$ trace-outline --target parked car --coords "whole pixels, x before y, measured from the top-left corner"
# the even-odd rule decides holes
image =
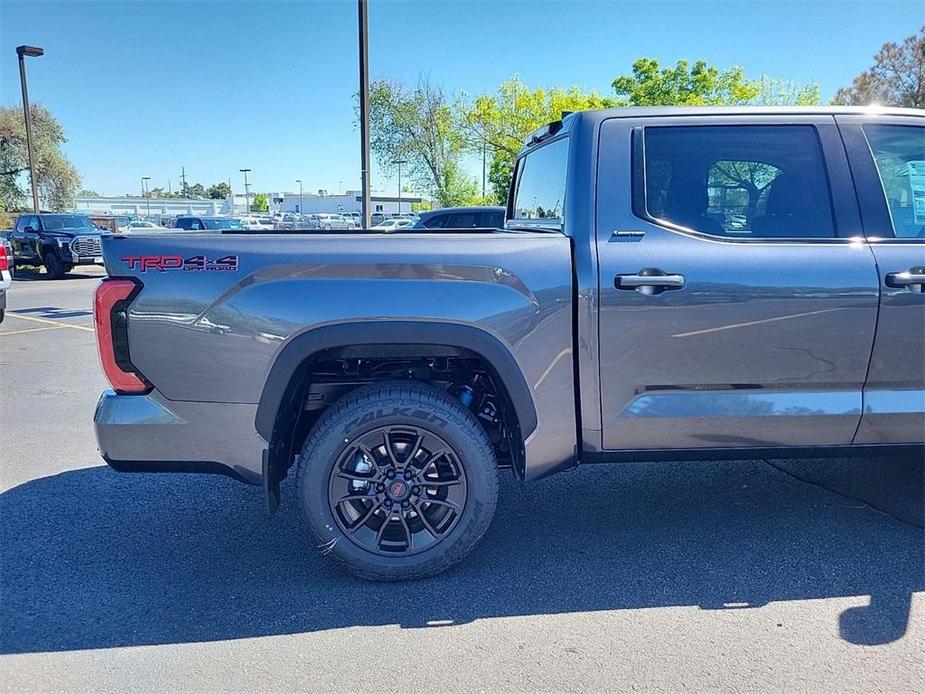
[[[0,323],[2,323],[5,317],[6,303],[6,292],[10,289],[12,282],[12,274],[14,263],[12,248],[8,239],[4,237],[0,237]]]
[[[140,220],[130,221],[126,226],[118,228],[121,233],[142,233],[154,231],[165,231],[168,229],[150,221]]]
[[[275,225],[274,220],[270,217],[247,216],[243,216],[238,218],[243,228],[252,231],[272,231]]]
[[[372,229],[389,232],[410,226],[412,222],[408,219],[398,218],[390,218],[392,219],[387,219],[372,227]]]
[[[211,216],[202,217],[196,216],[179,216],[174,223],[174,228],[193,231],[232,230],[238,230],[245,228],[238,218]]]
[[[311,215],[311,224],[313,228],[325,230],[352,230],[357,228],[357,223],[351,218],[338,214],[319,213]]]
[[[72,270],[75,265],[102,264],[101,238],[112,236],[110,232],[101,230],[87,216],[75,214],[40,213],[27,213],[19,216],[9,238],[12,248],[15,263],[34,266],[43,265],[51,279],[59,279]]]
[[[275,230],[288,230],[305,229],[310,228],[309,221],[306,216],[296,213],[283,213],[276,218],[274,226]]]
[[[444,208],[421,213],[413,225],[413,229],[435,229],[448,228],[452,229],[469,228],[504,228],[505,209],[501,207],[487,207],[473,206],[468,207]]]
[[[921,110],[818,107],[801,109],[633,108],[574,113],[531,134],[515,161],[505,230],[432,230],[405,236],[166,236],[103,240],[108,276],[96,293],[98,339],[104,372],[115,390],[104,392],[94,414],[100,452],[115,470],[221,472],[262,487],[270,510],[279,505],[279,485],[294,466],[294,486],[316,546],[364,578],[399,579],[433,575],[461,559],[487,529],[498,499],[498,467],[530,481],[578,464],[623,461],[925,453],[925,221],[908,176],[925,162],[925,111]],[[743,172],[741,193],[727,198],[738,209],[755,179],[765,184],[743,225],[722,226],[729,171]],[[544,510],[525,508],[540,524]]]

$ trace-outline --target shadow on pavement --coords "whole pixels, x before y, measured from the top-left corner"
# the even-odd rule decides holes
[[[740,462],[635,464],[586,467],[526,486],[505,477],[495,522],[473,554],[455,569],[427,581],[376,585],[351,578],[314,550],[298,513],[291,481],[286,485],[282,510],[269,521],[263,516],[261,490],[215,476],[121,475],[101,466],[31,481],[0,495],[0,625],[0,653],[14,653],[205,641],[317,631],[362,625],[398,624],[408,628],[444,626],[495,617],[691,605],[712,610],[753,608],[777,601],[870,595],[870,605],[846,609],[839,622],[841,638],[856,644],[882,644],[901,638],[907,627],[912,592],[924,590],[922,530],[794,477],[757,460]],[[907,460],[913,475],[922,476],[921,460]],[[895,494],[921,495],[921,488],[907,488]]]
[[[86,280],[99,280],[105,273],[100,265],[100,272],[91,271],[85,273],[83,265],[59,279],[54,280],[47,275],[40,267],[27,267],[17,266],[13,278],[14,282],[46,281],[51,282]],[[88,271],[91,266],[87,266]]]

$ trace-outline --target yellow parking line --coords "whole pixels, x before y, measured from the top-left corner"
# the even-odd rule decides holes
[[[61,329],[62,326],[50,326],[48,327],[32,328],[17,330],[0,332],[0,337],[11,335],[15,335],[20,334],[37,332],[44,331],[48,331]]]
[[[76,329],[85,331],[94,332],[94,328],[83,325],[64,323],[64,322],[41,318],[20,315],[9,311],[6,316],[31,321],[53,325],[60,327]]]

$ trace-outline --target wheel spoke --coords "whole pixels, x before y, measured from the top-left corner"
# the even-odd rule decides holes
[[[370,507],[349,529],[351,533],[354,533],[362,527],[364,527],[366,523],[375,512],[381,508],[381,504],[373,502]]]
[[[356,444],[357,450],[363,455],[364,459],[368,460],[370,464],[374,467],[379,475],[384,474],[384,470],[375,457],[369,448],[361,443]]]
[[[407,545],[407,550],[409,551],[413,549],[412,540],[412,534],[411,530],[403,513],[399,512],[396,514],[399,519],[403,527],[405,533]]]
[[[459,512],[459,507],[456,503],[446,500],[441,499],[437,499],[425,496],[420,499],[424,503],[428,503],[446,507],[452,510],[457,513]]]
[[[440,534],[427,518],[422,509],[421,508],[420,502],[414,503],[414,508],[423,525],[433,538],[437,539]]]
[[[452,480],[432,480],[422,479],[420,484],[424,487],[447,487],[456,485],[461,484],[461,480],[457,478]]]
[[[335,500],[335,504],[339,504],[350,501],[359,501],[371,499],[375,497],[367,491],[355,491],[353,492],[349,492],[339,497]]]
[[[386,517],[379,529],[376,535],[375,542],[375,546],[379,549],[381,542],[382,538],[387,527],[392,519],[391,511]]]
[[[396,468],[400,467],[400,463],[399,463],[391,442],[391,436],[392,430],[388,429],[383,432],[384,443],[387,454],[392,465]]]
[[[372,476],[340,470],[335,474],[339,477],[346,479],[355,481],[370,482],[374,482],[375,478]]]

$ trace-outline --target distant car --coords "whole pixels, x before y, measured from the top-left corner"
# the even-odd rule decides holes
[[[150,221],[138,220],[129,222],[127,225],[119,228],[119,231],[123,233],[135,233],[153,231],[165,231],[167,228]]]
[[[253,231],[273,231],[275,224],[272,217],[244,216],[239,218],[238,218],[243,228]]]
[[[5,316],[6,302],[6,291],[10,288],[12,281],[12,272],[14,261],[12,247],[9,241],[5,237],[0,239],[0,323],[2,323]]]
[[[372,227],[372,229],[385,231],[387,232],[394,231],[401,228],[407,227],[411,225],[411,220],[400,218],[394,218],[385,220],[378,224]]]
[[[231,229],[238,230],[245,228],[239,219],[227,217],[214,217],[182,216],[177,218],[174,224],[174,228],[193,231],[202,231]]]
[[[352,230],[357,227],[357,223],[351,218],[338,214],[319,213],[312,215],[312,227],[324,230]]]
[[[471,228],[504,228],[505,207],[474,206],[470,207],[444,208],[421,213],[417,220],[410,228],[419,229],[423,228],[432,229],[444,228],[448,229]]]
[[[303,229],[309,227],[309,221],[307,216],[297,213],[285,213],[276,218],[274,228],[277,230],[286,230]]]

